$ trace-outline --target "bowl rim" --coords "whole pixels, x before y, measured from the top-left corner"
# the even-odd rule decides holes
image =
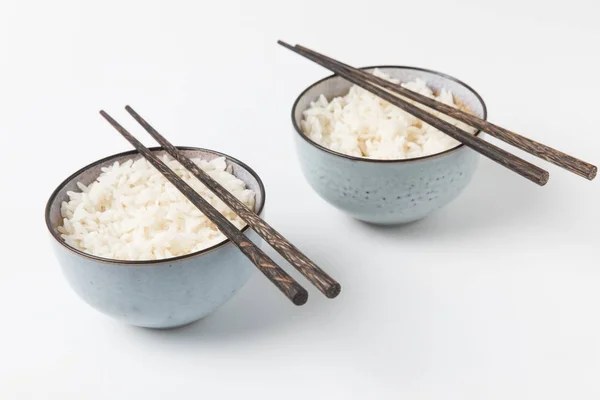
[[[200,256],[219,249],[231,243],[228,238],[212,246],[193,253],[167,258],[152,260],[125,260],[111,259],[90,254],[69,245],[61,238],[59,234],[52,226],[50,219],[50,211],[55,201],[58,194],[69,182],[73,181],[76,176],[93,167],[119,157],[128,156],[141,155],[137,150],[132,150],[111,155],[93,162],[81,168],[62,181],[52,193],[47,201],[45,209],[45,217],[46,225],[52,237],[67,250],[72,252],[79,256],[95,261],[109,264],[130,266],[151,265],[170,263],[186,259]],[[223,157],[237,164],[251,174],[257,182],[262,196],[262,200],[258,205],[257,215],[260,215],[264,208],[266,200],[266,191],[263,182],[257,173],[245,163],[233,157],[221,152],[204,148],[188,146],[175,146],[177,149],[187,151],[202,151]],[[150,151],[165,151],[162,147],[158,146],[149,148]],[[241,232],[245,232],[250,227],[248,224],[241,229]]]
[[[303,139],[318,149],[332,155],[354,161],[381,164],[408,163],[427,160],[445,156],[465,146],[463,143],[442,152],[419,157],[402,159],[373,159],[369,158],[352,156],[332,150],[315,142],[304,134],[302,130],[298,125],[295,118],[295,112],[301,99],[304,97],[307,92],[317,85],[325,81],[340,76],[335,73],[315,82],[302,91],[293,104],[291,112],[292,123],[297,134]],[[399,69],[419,71],[430,73],[455,82],[462,86],[473,94],[481,104],[483,112],[482,120],[487,120],[487,107],[482,97],[473,88],[462,81],[450,75],[444,73],[429,69],[417,67],[396,65],[378,65],[374,66],[359,67],[360,70],[377,69]],[[477,130],[473,136],[479,136],[483,131]]]

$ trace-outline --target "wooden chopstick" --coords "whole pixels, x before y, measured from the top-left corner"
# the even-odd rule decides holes
[[[319,58],[301,49],[292,46],[282,41],[277,41],[280,45],[317,63],[349,81],[376,95],[386,101],[402,109],[478,152],[496,162],[541,186],[545,185],[550,177],[548,172],[482,139],[446,122],[407,102],[387,91],[367,81],[360,75]]]
[[[527,152],[544,160],[552,163],[589,180],[593,180],[597,174],[597,167],[591,164],[543,144],[518,134],[473,115],[430,98],[379,77],[338,61],[300,45],[296,45],[295,47],[333,64],[358,73],[366,79],[378,85],[433,109],[485,132],[511,145]]]
[[[145,158],[190,201],[212,221],[224,235],[236,245],[245,256],[249,258],[256,267],[289,299],[296,305],[303,305],[308,299],[308,292],[282,269],[217,210],[205,200],[162,161],[140,142],[136,139],[123,127],[105,112],[101,109],[100,114],[126,139],[130,142],[137,151]]]
[[[164,150],[180,163],[239,216],[256,232],[328,298],[334,298],[340,293],[341,285],[333,279],[272,227],[213,179],[174,146],[134,110],[129,106],[124,107],[138,123],[161,145]]]

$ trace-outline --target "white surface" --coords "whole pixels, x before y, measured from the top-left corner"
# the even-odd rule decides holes
[[[406,64],[443,71],[466,81],[479,91],[487,103],[491,120],[595,163],[600,163],[598,126],[599,10],[592,0],[567,2],[444,0],[434,2],[372,1],[351,5],[347,2],[303,1],[292,4],[249,1],[202,4],[165,1],[33,2],[3,0],[0,6],[0,142],[4,151],[2,165],[3,257],[0,273],[0,399],[132,399],[201,398],[490,399],[597,399],[600,395],[600,271],[597,253],[600,191],[597,180],[591,183],[549,165],[552,181],[542,189],[484,159],[470,188],[449,207],[419,223],[401,228],[379,229],[353,221],[323,202],[305,183],[295,159],[289,113],[293,100],[302,89],[329,72],[276,45],[276,39],[303,44],[355,65]],[[94,160],[130,147],[96,112],[103,107],[149,145],[154,144],[122,109],[129,103],[177,144],[214,148],[243,159],[260,173],[267,187],[268,220],[343,284],[343,294],[331,302],[312,290],[308,305],[294,308],[258,273],[236,298],[207,320],[177,331],[149,331],[126,326],[96,312],[79,300],[67,285],[51,252],[43,217],[44,203],[55,186],[74,170]]]

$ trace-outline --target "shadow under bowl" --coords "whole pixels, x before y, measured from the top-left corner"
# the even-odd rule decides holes
[[[397,160],[376,160],[350,156],[329,149],[314,142],[304,134],[300,127],[304,111],[323,94],[328,100],[348,93],[351,83],[336,75],[332,75],[311,85],[299,95],[292,108],[292,122],[295,132],[295,145],[301,168],[306,179],[319,196],[335,207],[357,219],[370,223],[387,225],[407,223],[421,219],[455,199],[470,182],[476,168],[479,154],[462,144],[440,153],[417,158]],[[463,82],[442,73],[413,67],[395,66],[364,67],[363,69],[370,72],[377,68],[404,83],[419,78],[435,91],[446,88],[478,117],[485,119],[487,115],[485,103],[475,91]],[[483,133],[479,131],[475,134],[482,138]]]
[[[83,300],[98,311],[132,325],[151,328],[172,328],[189,324],[213,313],[237,293],[248,280],[254,270],[253,264],[227,239],[209,248],[187,255],[158,260],[138,261],[111,260],[87,254],[66,244],[57,231],[62,222],[60,208],[63,201],[68,201],[67,191],[78,191],[77,181],[89,186],[100,174],[101,168],[111,165],[116,161],[123,162],[129,159],[138,159],[142,156],[134,150],[114,155],[95,162],[76,172],[60,184],[48,200],[45,212],[46,223],[51,235],[55,255],[70,286]],[[259,215],[264,215],[265,189],[258,175],[244,163],[224,154],[210,150],[188,147],[177,147],[188,157],[208,160],[224,156],[234,175],[246,183],[247,187],[256,193],[255,210]],[[260,237],[247,226],[242,230],[258,247],[262,244]],[[160,148],[151,148],[159,157],[166,153]]]

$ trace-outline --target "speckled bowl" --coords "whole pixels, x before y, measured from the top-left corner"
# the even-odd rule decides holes
[[[76,181],[88,185],[100,174],[101,168],[118,161],[141,157],[137,152],[131,151],[114,155],[95,162],[76,172],[60,184],[48,200],[45,213],[46,224],[51,234],[54,251],[70,286],[88,304],[107,315],[133,325],[152,328],[170,328],[185,325],[203,318],[218,309],[244,286],[254,269],[250,261],[228,240],[196,253],[167,259],[150,261],[124,261],[107,259],[90,255],[67,245],[61,238],[56,229],[62,222],[60,204],[68,198],[66,191],[77,191]],[[256,194],[256,212],[263,215],[265,202],[265,191],[262,182],[256,173],[240,161],[215,151],[188,147],[178,147],[189,157],[200,157],[208,160],[221,156],[225,156],[235,175],[246,183]],[[259,247],[262,243],[260,237],[246,226],[243,231]],[[162,155],[163,151],[159,148],[150,149]]]
[[[360,220],[377,224],[400,224],[415,221],[446,205],[456,198],[470,182],[478,161],[478,153],[461,144],[444,152],[424,157],[402,160],[374,160],[350,156],[330,150],[314,142],[303,133],[300,126],[303,111],[323,93],[328,99],[346,94],[351,86],[349,82],[338,76],[332,75],[311,85],[299,95],[292,108],[292,121],[295,132],[296,147],[302,171],[309,184],[322,198],[337,208]],[[444,74],[419,68],[398,66],[364,67],[368,71],[378,68],[403,82],[421,78],[434,90],[448,89],[477,115],[485,119],[487,115],[486,107],[481,97],[471,88],[457,79]],[[477,132],[480,137],[484,134]]]

